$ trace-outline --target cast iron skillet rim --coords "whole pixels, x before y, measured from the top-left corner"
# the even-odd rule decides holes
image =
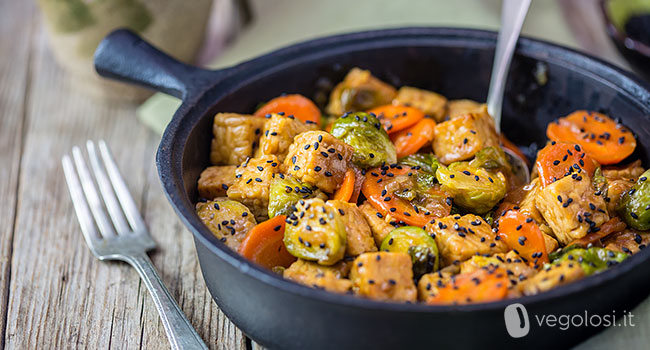
[[[457,311],[465,312],[495,310],[516,302],[535,303],[575,294],[598,285],[628,271],[648,258],[649,253],[641,252],[631,257],[624,263],[594,276],[537,295],[504,300],[496,302],[455,306],[437,306],[418,304],[403,304],[379,302],[362,298],[340,295],[311,288],[288,281],[246,260],[218,241],[200,221],[193,211],[189,212],[185,209],[184,188],[182,181],[182,165],[181,152],[165,151],[176,149],[170,146],[180,146],[181,150],[193,126],[189,127],[180,124],[184,117],[208,108],[199,102],[205,100],[205,93],[221,85],[233,85],[238,75],[250,70],[265,71],[273,68],[275,64],[271,58],[277,58],[294,53],[299,56],[311,55],[315,52],[306,52],[307,47],[325,50],[332,46],[350,45],[357,41],[373,41],[372,39],[394,40],[402,36],[412,39],[416,39],[433,35],[452,40],[456,38],[471,39],[477,43],[495,41],[496,32],[470,29],[415,27],[369,31],[325,37],[301,43],[277,50],[228,69],[229,73],[225,79],[205,89],[201,95],[190,100],[200,104],[192,106],[186,102],[179,108],[164,134],[157,155],[160,176],[166,191],[166,195],[185,224],[192,229],[193,235],[212,252],[234,266],[241,272],[279,289],[289,292],[331,303],[370,309],[420,313]],[[527,53],[529,57],[535,58],[536,49],[543,48],[542,55],[544,60],[568,64],[572,70],[578,70],[591,76],[603,83],[613,84],[612,79],[626,78],[621,87],[630,100],[638,101],[639,94],[648,95],[648,85],[637,78],[595,57],[543,41],[524,37],[520,40],[518,51]],[[573,61],[577,58],[587,61],[588,66],[576,65]],[[594,74],[593,69],[600,70],[599,74]],[[555,51],[562,55],[552,55]],[[632,86],[638,91],[630,91]]]

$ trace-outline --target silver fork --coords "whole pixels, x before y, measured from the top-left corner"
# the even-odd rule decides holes
[[[73,147],[72,154],[74,165],[69,155],[64,155],[62,161],[66,180],[83,235],[90,249],[99,260],[120,260],[128,263],[136,269],[150,293],[157,308],[172,349],[207,349],[206,345],[194,329],[166,288],[146,252],[157,246],[150,236],[136,205],[108,149],[104,140],[98,142],[100,158],[92,141],[87,141],[87,150],[94,176],[103,200],[103,204],[79,147]],[[110,221],[103,207],[105,206],[110,217]]]

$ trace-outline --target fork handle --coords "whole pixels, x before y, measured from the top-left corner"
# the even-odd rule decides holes
[[[125,260],[136,269],[151,295],[159,314],[172,349],[209,349],[193,327],[167,289],[149,258],[146,254],[141,254],[132,256],[124,256]]]

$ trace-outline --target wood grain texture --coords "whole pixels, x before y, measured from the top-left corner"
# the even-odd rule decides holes
[[[23,125],[25,110],[25,99],[29,72],[27,63],[30,59],[30,35],[32,26],[33,8],[32,2],[3,0],[0,3],[0,13],[11,13],[15,15],[0,20],[0,52],[2,56],[0,60],[0,165],[0,198],[3,204],[0,214],[0,349],[3,348],[9,287],[10,263],[12,251],[19,171],[22,145]]]
[[[32,40],[31,81],[28,85],[25,118],[13,116],[14,123],[24,123],[25,132],[18,180],[17,201],[13,239],[7,308],[6,332],[3,338],[7,349],[58,349],[77,348],[162,349],[170,347],[150,296],[134,270],[124,263],[99,261],[94,258],[83,240],[70,200],[60,164],[61,155],[69,152],[74,145],[83,145],[86,139],[104,139],[110,145],[119,167],[128,175],[127,182],[160,248],[152,257],[167,286],[198,331],[213,349],[246,349],[246,338],[225,317],[214,304],[202,280],[191,236],[182,226],[164,197],[154,166],[154,152],[159,139],[135,119],[135,105],[101,102],[88,99],[72,86],[70,77],[58,68],[48,50],[43,29],[38,25]]]

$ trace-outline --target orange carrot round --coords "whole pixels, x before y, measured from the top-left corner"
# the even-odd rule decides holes
[[[501,300],[505,298],[507,294],[508,283],[507,272],[502,268],[482,268],[472,272],[456,275],[453,279],[440,289],[436,295],[425,300],[429,304],[462,304],[486,302]]]
[[[498,223],[498,234],[507,246],[528,262],[538,266],[549,261],[545,243],[542,232],[536,223],[530,218],[522,212],[515,210],[508,210],[506,214],[500,217]]]
[[[636,140],[634,136],[627,128],[601,113],[580,110],[574,112],[569,115],[549,124],[547,128],[547,134],[548,138],[554,141],[564,141],[578,144],[584,148],[585,152],[600,163],[605,165],[618,163],[633,153],[636,147]]]
[[[321,113],[317,106],[309,99],[299,94],[291,94],[277,97],[271,100],[255,112],[254,115],[262,118],[268,114],[277,113],[282,113],[286,116],[292,115],[296,118],[304,122],[312,122],[318,124],[320,123]]]
[[[424,146],[432,141],[434,137],[434,128],[436,124],[434,120],[430,118],[423,118],[414,125],[391,135],[391,139],[396,148],[397,156],[398,159],[415,153]]]
[[[340,187],[337,189],[332,198],[332,199],[337,200],[346,201],[350,201],[351,198],[355,189],[355,171],[351,168],[347,168],[345,175]]]
[[[570,174],[577,173],[579,174],[585,170],[589,177],[593,175],[597,165],[591,157],[585,153],[583,149],[578,144],[562,142],[555,142],[553,141],[543,148],[538,154],[536,165],[543,188],[544,187]]]
[[[388,134],[391,134],[409,127],[415,124],[426,116],[420,109],[408,106],[388,104],[390,105],[379,106],[366,112],[370,113],[374,113],[377,117]]]
[[[239,248],[239,254],[260,265],[269,269],[277,266],[288,267],[297,259],[287,251],[283,241],[284,236],[286,215],[278,215],[255,226],[246,236]]]

